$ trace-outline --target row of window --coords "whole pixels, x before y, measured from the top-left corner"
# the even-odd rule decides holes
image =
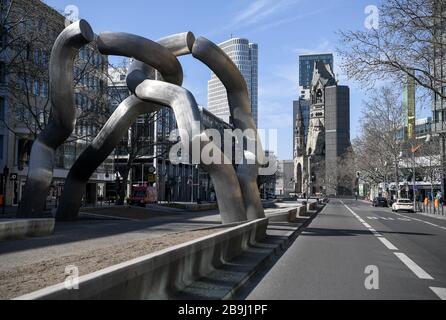
[[[24,92],[28,92],[36,96],[44,97],[44,98],[48,97],[48,82],[44,80],[35,79],[35,78],[29,76],[25,78],[26,77],[21,74],[18,78],[17,80],[17,84],[22,91]]]
[[[106,107],[104,103],[101,103],[94,99],[92,99],[80,93],[75,93],[75,105],[85,111],[104,112],[105,112]]]
[[[103,60],[102,55],[99,54],[94,52],[91,48],[87,47],[82,47],[79,51],[79,57],[84,60],[88,61],[93,64],[93,65],[98,67],[99,66],[103,63]]]
[[[98,89],[100,91],[104,90],[105,83],[103,80],[93,75],[87,74],[82,74],[82,72],[81,68],[77,67],[74,67],[74,77],[75,79],[79,79],[79,84],[86,87]]]

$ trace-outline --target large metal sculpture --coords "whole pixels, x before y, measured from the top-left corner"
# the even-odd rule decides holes
[[[21,203],[18,212],[18,217],[32,217],[43,213],[48,192],[53,177],[54,155],[56,149],[66,141],[74,130],[76,121],[76,112],[74,102],[73,71],[75,57],[77,56],[80,48],[94,40],[94,34],[89,24],[84,19],[70,25],[60,34],[56,40],[51,53],[49,68],[49,76],[50,100],[52,107],[51,117],[48,124],[33,144],[30,157],[28,177]]]
[[[160,105],[172,108],[176,118],[182,144],[188,144],[186,150],[192,153],[195,144],[201,149],[213,143],[207,136],[201,125],[201,116],[196,102],[192,94],[182,87],[183,71],[176,57],[182,55],[191,54],[209,67],[220,79],[226,88],[234,127],[243,131],[249,129],[254,133],[244,137],[253,141],[235,141],[242,150],[245,143],[252,142],[258,149],[257,154],[263,154],[258,138],[256,128],[251,115],[247,87],[239,70],[225,53],[217,46],[205,38],[196,38],[189,32],[172,35],[154,42],[132,34],[107,32],[100,34],[97,38],[98,49],[102,54],[126,56],[135,59],[127,75],[127,86],[133,94],[118,107],[88,148],[80,156],[71,169],[65,183],[64,190],[57,212],[58,219],[71,220],[77,217],[86,184],[91,175],[113,150],[140,114],[158,110]],[[255,151],[245,151],[242,163],[235,168],[217,146],[213,145],[221,162],[208,164],[201,163],[202,167],[208,172],[213,182],[223,223],[240,222],[264,217],[257,184],[258,164],[256,157]],[[36,195],[26,194],[22,201],[28,202],[20,207],[21,216],[37,212],[44,208],[34,204],[43,202],[49,187],[48,182],[46,188],[41,193],[38,199],[33,199]],[[152,67],[160,73],[162,82],[149,79]],[[34,169],[51,168],[42,166],[37,156],[30,159]],[[70,55],[64,63],[72,63],[74,57]],[[73,100],[73,96],[65,95],[66,100]],[[68,74],[68,78],[72,81],[72,74]],[[194,159],[190,153],[187,159]],[[55,60],[54,68],[60,61]],[[73,116],[72,123],[76,122]],[[74,127],[70,129],[70,135]]]

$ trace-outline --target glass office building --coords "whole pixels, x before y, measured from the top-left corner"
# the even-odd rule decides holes
[[[333,54],[328,53],[326,54],[317,54],[299,55],[299,82],[300,86],[302,86],[306,88],[310,87],[312,80],[314,68],[314,62],[318,61],[322,61],[326,64],[329,64],[332,71],[334,62]]]
[[[258,121],[258,44],[250,43],[247,39],[239,38],[233,38],[231,39],[219,44],[219,46],[232,60],[241,72],[247,84],[253,118],[257,127]],[[208,110],[228,123],[230,122],[230,114],[226,90],[220,80],[212,72],[211,79],[208,83]]]

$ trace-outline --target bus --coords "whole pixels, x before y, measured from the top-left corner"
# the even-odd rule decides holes
[[[145,206],[146,204],[157,203],[157,191],[155,187],[150,185],[138,185],[132,187],[132,191],[128,201],[130,205],[134,205]]]

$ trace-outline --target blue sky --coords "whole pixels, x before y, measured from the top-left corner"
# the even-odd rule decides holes
[[[107,0],[45,0],[47,4],[63,12],[67,5],[75,5],[79,10],[79,16],[89,21],[96,33],[107,31],[119,31],[133,33],[155,40],[167,35],[191,30],[197,36],[203,36],[217,43],[233,37],[244,37],[259,45],[259,129],[278,129],[278,159],[292,159],[292,101],[298,97],[298,54],[312,52],[333,52],[338,45],[338,37],[335,32],[342,29],[358,30],[363,29],[366,16],[364,10],[367,5],[378,5],[379,1],[361,0],[250,0],[191,0],[187,1],[161,0],[129,0],[125,1]],[[208,69],[190,57],[181,57],[185,75],[184,87],[190,90],[195,96],[199,104],[207,106],[207,82],[211,76]],[[356,83],[347,79],[338,65],[339,59],[335,56],[335,71],[341,84],[349,85],[351,90],[351,129],[352,139],[357,133],[359,128],[358,123],[361,107],[365,94]]]

